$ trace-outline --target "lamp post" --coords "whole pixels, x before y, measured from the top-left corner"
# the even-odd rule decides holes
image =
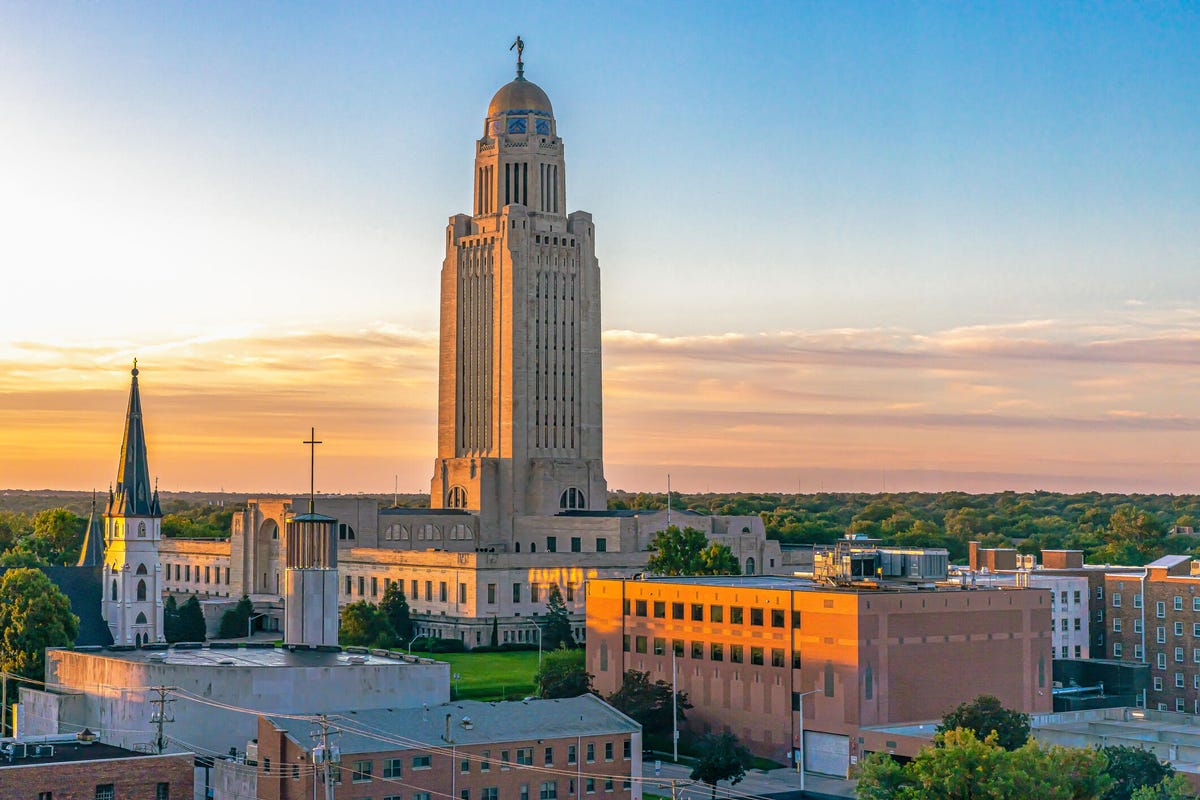
[[[248,618],[247,627],[247,638],[249,639],[252,635],[252,629],[253,621],[256,619],[268,616],[268,613],[261,613],[257,614],[253,614]]]
[[[797,760],[797,768],[800,778],[800,791],[805,792],[804,735],[804,704],[803,697],[814,694],[822,690],[816,689],[806,692],[802,692],[797,695],[798,699],[799,723],[798,749],[799,753]]]

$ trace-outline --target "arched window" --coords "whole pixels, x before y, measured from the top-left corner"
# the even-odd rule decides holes
[[[459,485],[456,485],[451,487],[448,493],[446,504],[448,508],[463,509],[467,508],[467,493],[465,488]]]
[[[143,564],[139,564],[134,574],[140,575],[144,575],[148,574],[147,567]]]
[[[560,509],[565,510],[586,509],[586,499],[582,490],[571,486],[560,494]]]
[[[744,574],[749,575],[754,575],[756,566],[754,557],[747,557],[745,564]]]
[[[114,578],[111,585],[111,601],[118,601],[118,589],[117,582]]]
[[[146,534],[146,527],[145,522],[139,522],[137,536],[140,538],[145,538]]]
[[[147,617],[143,612],[139,612],[135,620],[135,624],[147,624]]]
[[[147,592],[145,579],[139,579],[136,589],[136,599],[139,601],[146,601]]]
[[[355,532],[352,526],[342,523],[339,526],[339,540],[356,540]]]
[[[135,647],[141,647],[142,641],[142,637],[141,633],[137,633],[135,637]]]
[[[521,547],[520,542],[515,542],[515,550],[516,554],[521,552]]]

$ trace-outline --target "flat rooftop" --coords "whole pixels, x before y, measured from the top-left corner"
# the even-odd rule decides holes
[[[406,656],[398,653],[386,656],[368,652],[350,651],[320,651],[305,649],[292,650],[281,647],[253,647],[217,648],[205,646],[198,648],[137,649],[77,648],[72,651],[90,656],[130,662],[172,666],[252,667],[263,668],[394,666],[401,664],[436,663],[430,659]]]
[[[18,757],[9,762],[6,757],[0,757],[0,769],[43,765],[51,763],[79,762],[128,758],[147,757],[147,754],[112,745],[97,742],[89,744],[75,742],[25,743],[27,755],[23,757]],[[34,748],[39,744],[49,744],[53,749],[53,755],[33,756]],[[12,742],[20,743],[21,740],[8,738],[0,741],[6,745]]]
[[[638,724],[594,695],[589,694],[570,699],[541,699],[505,702],[459,701],[422,708],[384,709],[335,712],[326,716],[341,729],[338,744],[343,753],[385,752],[417,748],[424,749],[429,745],[445,746],[446,718],[450,715],[450,735],[456,745],[529,741],[550,738],[631,734],[639,730]],[[269,720],[306,748],[312,745],[310,720],[266,715]],[[364,736],[356,730],[373,733]]]
[[[853,593],[910,592],[959,591],[1012,591],[1014,586],[995,585],[963,587],[959,582],[922,583],[920,589],[913,583],[885,579],[878,581],[853,582],[849,584],[836,584],[816,581],[806,577],[755,575],[751,576],[649,576],[642,579],[626,579],[631,583],[669,583],[730,588]]]

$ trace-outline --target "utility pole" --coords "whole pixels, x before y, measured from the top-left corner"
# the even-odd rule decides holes
[[[331,772],[333,764],[340,764],[340,749],[330,745],[331,723],[326,715],[320,714],[315,721],[321,730],[312,732],[310,736],[314,739],[320,738],[321,743],[313,749],[313,761],[315,766],[322,766],[323,779],[325,788],[324,792],[326,800],[334,800],[334,789]]]
[[[164,732],[164,724],[168,722],[175,722],[174,717],[169,715],[166,705],[169,701],[173,704],[174,700],[167,700],[167,694],[178,690],[178,687],[156,686],[148,689],[157,694],[157,699],[150,701],[157,707],[150,717],[150,722],[156,725],[155,749],[158,754],[162,754],[166,750],[167,742]]]

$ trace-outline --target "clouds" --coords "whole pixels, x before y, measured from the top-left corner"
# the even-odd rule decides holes
[[[923,332],[876,328],[666,336],[644,331],[614,330],[604,333],[606,454],[611,485],[631,488],[662,469],[692,476],[692,489],[777,489],[794,487],[797,475],[829,476],[829,488],[874,486],[886,471],[896,485],[951,488],[1055,487],[1184,490],[1200,485],[1196,452],[1200,437],[1196,362],[1200,360],[1200,314],[1184,309],[1161,315],[1137,308],[1103,320],[1042,319]],[[155,468],[169,487],[291,490],[303,484],[305,465],[297,444],[312,424],[327,442],[319,480],[327,490],[381,490],[399,474],[402,488],[424,488],[435,451],[437,342],[434,333],[378,324],[354,329],[287,330],[234,329],[138,346],[123,341],[70,343],[16,342],[0,348],[0,439],[8,453],[0,464],[1,485],[85,487],[111,480],[132,355],[138,355]]]

